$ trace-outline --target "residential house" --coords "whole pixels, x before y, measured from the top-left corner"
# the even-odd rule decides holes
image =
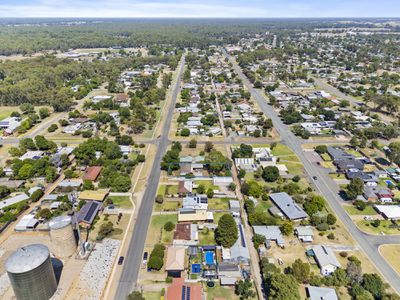
[[[21,125],[21,118],[17,117],[10,117],[0,121],[0,129],[3,129],[5,135],[9,135],[13,134],[16,129]]]
[[[281,192],[279,193],[274,193],[270,194],[270,198],[273,202],[289,220],[301,220],[307,218],[307,215],[305,211],[296,203],[294,201],[286,192]]]
[[[92,181],[96,181],[100,174],[102,169],[102,166],[89,166],[91,167],[87,167],[84,174],[82,178],[84,180]]]
[[[186,254],[185,251],[186,247],[176,246],[169,246],[167,249],[167,256],[166,260],[165,269],[167,272],[168,276],[177,278],[181,277],[181,272],[185,270],[185,258]]]
[[[78,198],[82,200],[91,200],[101,202],[105,200],[109,193],[109,190],[107,189],[100,189],[98,190],[87,190],[80,192]]]
[[[295,234],[299,239],[300,241],[304,243],[309,242],[313,242],[313,238],[314,236],[313,231],[311,226],[297,226],[295,229]]]
[[[181,197],[188,195],[186,194],[192,193],[193,189],[193,181],[191,180],[180,180],[178,186],[178,192]]]
[[[238,238],[235,243],[230,249],[230,256],[228,260],[227,258],[227,261],[232,262],[236,264],[243,264],[248,265],[250,261],[250,256],[248,247],[246,241],[245,236],[244,229],[242,224],[238,224]]]
[[[37,160],[43,157],[44,156],[44,152],[42,151],[28,151],[20,157],[18,158],[21,160],[29,159],[36,160]]]
[[[193,246],[198,244],[198,229],[197,224],[181,223],[177,223],[173,238],[173,245],[178,246]]]
[[[286,244],[285,243],[281,230],[280,230],[279,226],[253,226],[253,230],[255,234],[261,235],[265,237],[266,240],[265,245],[268,250],[271,246],[270,243],[271,241],[275,241],[278,246],[282,247]]]
[[[1,210],[9,206],[16,204],[20,202],[29,200],[29,196],[24,193],[17,195],[0,201],[0,210]]]
[[[193,195],[190,194],[183,198],[183,202],[182,207],[184,208],[198,210],[207,210],[208,206],[208,200],[207,196],[202,194],[200,195],[195,194]]]
[[[202,288],[201,284],[185,284],[184,279],[185,278],[173,278],[172,284],[168,287],[166,292],[165,299],[166,300],[175,300],[179,299],[190,300],[202,300],[203,298],[202,292]]]
[[[178,222],[213,222],[214,218],[212,212],[209,212],[205,210],[199,210],[184,208],[180,208],[178,211]]]
[[[333,251],[330,247],[321,245],[315,245],[311,247],[311,248],[316,261],[320,269],[320,271],[323,276],[327,276],[331,274],[337,269],[341,267],[341,265],[337,259]]]
[[[90,228],[101,207],[101,203],[96,201],[87,201],[80,210],[77,214],[77,221],[79,225],[83,227]]]
[[[307,286],[307,293],[310,300],[338,300],[338,298],[335,289],[332,288],[322,287],[309,286],[308,288]]]
[[[235,164],[238,169],[240,169],[251,172],[255,170],[256,169],[256,165],[254,159],[252,158],[235,158]]]
[[[399,220],[400,218],[400,205],[374,205],[374,208],[385,218],[391,220]]]

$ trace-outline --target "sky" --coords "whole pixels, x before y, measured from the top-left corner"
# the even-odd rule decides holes
[[[81,17],[104,18],[129,17],[136,18],[218,18],[267,18],[292,17],[400,17],[400,0],[200,0],[103,0],[0,0],[0,18],[5,17]]]

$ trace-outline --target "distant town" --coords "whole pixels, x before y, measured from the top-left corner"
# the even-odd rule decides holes
[[[400,20],[383,18],[359,20],[227,20],[208,24],[204,21],[162,21],[144,24],[126,20],[95,23],[92,19],[76,22],[0,23],[0,260],[0,299],[119,299],[212,300],[229,299],[314,300],[361,299],[400,300]],[[24,42],[20,38],[31,31],[32,35]]]

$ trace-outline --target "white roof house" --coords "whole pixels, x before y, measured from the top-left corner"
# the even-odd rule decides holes
[[[323,287],[308,286],[307,289],[310,300],[338,300],[338,298],[335,289]]]
[[[14,229],[16,231],[26,231],[26,230],[35,228],[38,224],[39,222],[32,213],[27,215],[23,216],[21,220],[17,223]]]
[[[312,242],[314,236],[313,231],[311,226],[299,226],[295,228],[295,232],[298,238],[303,242]]]
[[[378,212],[388,219],[393,219],[395,220],[400,219],[400,205],[377,205],[373,206],[378,210]]]
[[[206,195],[190,195],[183,198],[183,202],[182,206],[183,208],[199,210],[207,210],[208,206],[208,199]]]
[[[2,209],[12,205],[29,199],[29,196],[23,193],[13,197],[0,201],[0,209]]]
[[[268,249],[270,245],[270,241],[274,241],[280,246],[284,246],[285,242],[281,231],[279,227],[280,226],[267,226],[261,225],[263,226],[253,226],[253,230],[255,234],[261,235],[265,237],[266,239],[266,243]]]
[[[330,247],[321,245],[315,245],[310,248],[314,251],[313,252],[316,260],[320,269],[322,275],[327,276],[333,273],[336,269],[341,267],[341,265],[337,259],[333,251]]]
[[[25,154],[18,158],[21,160],[30,159],[36,160],[41,158],[44,154],[44,152],[42,151],[27,151]]]
[[[235,158],[235,163],[236,167],[247,171],[254,171],[256,167],[255,163],[253,158]]]
[[[233,182],[233,178],[230,176],[217,176],[213,177],[213,185],[218,186],[228,186]]]

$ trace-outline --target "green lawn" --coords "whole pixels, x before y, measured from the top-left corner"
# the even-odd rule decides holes
[[[208,288],[204,283],[204,286],[203,286],[207,294],[207,299],[209,300],[213,300],[214,298],[233,299],[238,299],[238,298],[235,294],[233,288],[226,288],[222,287],[218,284],[216,284],[216,286],[212,288]]]
[[[199,232],[199,244],[202,245],[215,245],[215,237],[214,232],[215,231],[211,230],[204,229]]]
[[[377,215],[377,213],[372,206],[368,206],[362,211],[361,211],[354,206],[344,206],[345,209],[349,215]]]
[[[274,156],[285,156],[294,155],[294,154],[290,148],[288,146],[278,143],[271,151]]]
[[[4,106],[0,107],[0,120],[2,120],[10,116],[12,112],[16,111],[19,112],[19,108],[14,106]]]
[[[217,186],[213,185],[213,181],[211,180],[196,180],[198,181],[194,181],[194,184],[198,185],[202,185],[204,186],[206,191],[210,188],[214,190],[219,188]]]
[[[380,235],[383,233],[389,235],[400,234],[400,229],[396,228],[389,228],[389,225],[393,224],[392,223],[392,222],[388,220],[381,220],[381,223],[379,227],[375,227],[371,225],[371,221],[368,221],[362,220],[357,222],[357,226],[362,230],[366,232],[371,234]]]
[[[159,195],[163,195],[163,196],[165,195],[167,186],[165,185],[160,185],[158,188],[157,194]]]
[[[166,215],[156,215],[152,217],[148,232],[147,233],[147,239],[146,243],[149,244],[154,244],[159,242],[160,240],[161,229],[164,225],[166,223],[170,221],[176,224],[177,222],[177,214],[170,214]],[[163,236],[163,239],[168,238],[169,238],[168,234],[167,236]]]
[[[109,199],[111,199],[115,205],[119,206],[121,208],[127,209],[132,207],[132,204],[128,196],[109,196]]]
[[[353,149],[346,149],[346,152],[355,156],[356,157],[362,157],[363,155],[357,151]]]
[[[143,295],[146,300],[160,300],[161,296],[161,292],[144,292]]]
[[[285,164],[288,169],[288,174],[299,175],[303,174],[303,165],[299,162],[286,162],[288,161],[282,162],[281,160],[280,164]]]
[[[178,194],[178,189],[179,189],[178,185],[160,185],[158,189],[157,195],[163,195],[170,194],[174,195]]]
[[[346,179],[346,176],[343,174],[329,174],[329,176],[333,179],[342,180]]]
[[[328,153],[323,153],[319,155],[321,156],[321,158],[325,161],[331,161],[331,159]]]
[[[208,205],[208,209],[211,210],[228,210],[229,208],[229,199],[227,198],[211,198],[213,199],[209,199]]]

